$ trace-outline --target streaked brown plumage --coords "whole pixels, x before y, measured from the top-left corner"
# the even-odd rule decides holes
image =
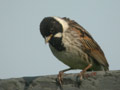
[[[40,25],[40,31],[42,35],[46,40],[49,44],[51,50],[56,57],[65,64],[69,66],[71,68],[61,71],[58,76],[58,77],[61,83],[61,80],[63,72],[73,69],[81,69],[83,70],[81,74],[80,73],[81,77],[85,72],[86,71],[91,70],[96,71],[105,70],[103,71],[109,70],[109,66],[106,59],[104,54],[102,50],[95,40],[92,37],[85,29],[74,21],[64,17],[65,18],[55,17],[48,17],[44,18]]]
[[[104,54],[102,50],[98,44],[97,43],[87,31],[81,26],[74,21],[67,18],[62,18],[67,21],[70,27],[71,28],[73,28],[71,29],[79,33],[80,37],[80,41],[82,44],[82,48],[80,48],[90,56],[88,57],[90,57],[94,58],[97,62],[104,66],[105,71],[106,70],[110,70],[108,68],[109,66]]]

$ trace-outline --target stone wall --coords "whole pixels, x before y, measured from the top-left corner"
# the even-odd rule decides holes
[[[92,76],[85,78],[81,81],[80,82],[78,78],[76,78],[78,74],[64,74],[64,79],[63,79],[64,81],[62,86],[60,86],[56,79],[57,76],[55,75],[42,76],[34,77],[26,77],[18,78],[4,79],[0,79],[0,90],[120,90],[120,70],[116,71],[110,71],[104,72],[102,71],[96,72],[96,76]],[[91,72],[86,73],[88,74]]]

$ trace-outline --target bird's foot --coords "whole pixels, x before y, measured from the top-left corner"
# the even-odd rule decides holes
[[[59,84],[62,85],[63,80],[63,76],[64,72],[62,71],[60,71],[57,77],[58,79]]]
[[[79,74],[78,73],[76,80],[79,88],[80,84],[81,86],[82,81],[85,76],[85,74],[86,70],[81,71]]]
[[[60,85],[61,86],[62,86],[63,78],[64,71],[65,72],[71,70],[73,68],[70,68],[60,71],[57,77],[58,81]]]
[[[84,77],[84,75],[85,71],[81,71],[77,76],[76,79],[78,88],[79,87],[80,87],[81,84]]]
[[[78,75],[81,81],[83,78],[87,78],[92,76],[96,76],[96,72],[93,72],[85,74],[85,73],[82,72]]]
[[[93,76],[96,76],[96,72],[92,72],[88,74],[86,74],[85,73],[83,77],[86,78]]]
[[[92,76],[96,76],[96,72],[88,73],[90,74],[85,74],[85,71],[81,71],[77,76],[76,80],[77,82],[78,87],[81,85],[83,78],[87,78]]]

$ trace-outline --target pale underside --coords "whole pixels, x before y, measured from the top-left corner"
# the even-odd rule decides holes
[[[50,45],[51,50],[54,55],[55,57],[56,55],[56,59],[57,58],[65,64],[72,68],[77,69],[82,69],[84,68],[89,64],[85,62],[84,61],[82,57],[79,56],[81,55],[76,54],[76,53],[73,49],[71,52],[67,51],[69,52],[65,51],[58,52],[60,51],[58,51]]]

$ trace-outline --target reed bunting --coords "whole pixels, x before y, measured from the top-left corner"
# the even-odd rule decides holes
[[[58,77],[59,82],[61,83],[62,79],[62,74],[66,71],[73,69],[82,69],[81,73],[80,74],[80,78],[82,78],[82,77],[86,71],[100,71],[104,70],[105,71],[109,70],[109,66],[104,54],[101,48],[100,47],[90,34],[90,33],[86,31],[83,27],[73,20],[68,19],[70,18],[62,17],[64,18],[58,17],[45,17],[40,24],[40,31],[42,35],[45,40],[46,43],[49,43],[49,46],[51,50],[54,55],[55,56],[62,62],[70,67],[70,68],[60,71]]]

